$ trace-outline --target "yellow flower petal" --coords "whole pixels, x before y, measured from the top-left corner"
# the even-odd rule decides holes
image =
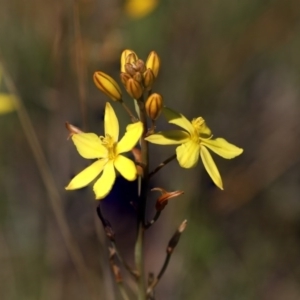
[[[114,111],[111,105],[107,101],[105,109],[104,125],[105,131],[105,135],[108,135],[113,138],[113,141],[116,142],[118,141],[119,131],[119,125],[118,120]]]
[[[207,147],[202,146],[200,152],[202,161],[206,170],[213,181],[222,191],[223,189],[223,185],[221,177],[219,172],[209,152],[206,148]]]
[[[107,150],[101,143],[99,138],[96,134],[92,133],[81,133],[77,134],[72,134],[72,139],[80,155],[85,158],[88,159],[102,158],[107,156]]]
[[[193,141],[189,141],[176,148],[176,150],[177,158],[181,167],[186,168],[190,168],[195,167],[197,163],[199,158],[199,154],[200,146],[199,144]]]
[[[115,167],[126,180],[132,181],[136,179],[137,175],[137,170],[135,165],[132,160],[128,159],[128,158],[121,155],[118,155],[114,162],[114,165]]]
[[[96,197],[96,199],[102,199],[108,195],[111,190],[113,185],[115,181],[116,176],[114,167],[113,162],[111,159],[110,161],[108,161],[104,168],[103,172],[101,176],[96,182],[93,187]]]
[[[135,18],[141,18],[152,12],[154,10],[158,3],[158,0],[127,0],[125,4],[125,11],[130,17]]]
[[[16,100],[14,95],[4,93],[0,93],[0,114],[5,114],[11,112],[15,110],[15,104],[14,104]]]
[[[200,143],[204,145],[208,148],[220,156],[226,159],[230,159],[240,155],[243,151],[244,150],[226,141],[226,140],[222,138],[218,138],[213,140],[211,139],[202,139]]]
[[[72,179],[68,186],[64,189],[68,190],[72,190],[81,188],[87,185],[99,175],[102,171],[107,161],[106,159],[100,159],[102,160],[98,160],[86,168]]]
[[[131,150],[136,144],[140,138],[143,132],[143,124],[140,122],[136,122],[138,123],[134,123],[127,126],[125,134],[117,145],[116,154],[117,152],[117,154],[126,152]]]
[[[191,134],[195,133],[194,132],[194,128],[189,120],[185,118],[182,114],[176,112],[167,107],[163,107],[163,112],[165,116],[169,123],[179,126],[187,131]]]
[[[181,144],[186,142],[190,139],[190,135],[187,132],[179,130],[170,130],[168,131],[161,132],[154,134],[152,134],[144,139],[148,141],[155,144],[166,145],[172,145]]]

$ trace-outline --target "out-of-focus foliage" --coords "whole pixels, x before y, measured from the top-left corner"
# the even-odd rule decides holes
[[[170,202],[164,210],[159,221],[147,234],[147,271],[158,271],[164,258],[166,243],[182,220],[188,219],[188,225],[171,260],[170,265],[157,290],[157,296],[161,299],[251,300],[255,299],[300,300],[300,236],[300,174],[299,170],[300,140],[299,112],[300,108],[300,13],[298,0],[261,1],[257,0],[235,1],[166,0],[158,2],[157,7],[143,17],[131,18],[126,10],[133,1],[65,1],[33,0],[29,2],[0,0],[0,42],[1,60],[16,86],[28,112],[61,196],[63,211],[92,281],[89,288],[91,294],[105,300],[120,299],[110,275],[107,248],[102,228],[96,218],[94,196],[90,188],[71,193],[64,192],[64,188],[71,178],[88,165],[77,154],[64,127],[66,121],[93,132],[102,132],[104,104],[108,99],[94,87],[92,76],[95,71],[103,71],[117,79],[119,75],[119,57],[123,49],[133,49],[144,59],[151,50],[155,50],[161,58],[161,70],[152,90],[163,95],[165,102],[191,119],[202,115],[216,136],[226,136],[228,140],[244,149],[243,155],[229,162],[214,156],[224,182],[224,191],[218,191],[202,168],[183,170],[174,163],[163,169],[158,179],[170,190],[184,190],[185,194]],[[65,299],[80,300],[89,298],[82,275],[77,273],[53,213],[45,186],[17,114],[7,114],[0,117],[0,260],[0,299],[7,300],[15,299],[42,300]],[[112,195],[103,201],[103,211],[115,230],[117,242],[130,263],[135,234],[134,212],[130,203],[134,183],[128,185],[118,179]],[[151,148],[156,154],[150,159],[153,168],[176,150],[171,147]],[[123,129],[128,122],[125,113],[120,125]],[[119,117],[123,112],[120,107],[112,103]],[[157,119],[160,127],[166,126],[163,120]]]

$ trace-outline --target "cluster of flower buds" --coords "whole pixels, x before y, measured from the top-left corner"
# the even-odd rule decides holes
[[[160,65],[160,61],[159,57],[155,51],[150,52],[145,64],[143,60],[139,59],[135,52],[131,50],[123,50],[121,57],[121,75],[120,73],[121,80],[124,85],[126,90],[130,96],[137,100],[142,96],[144,90],[150,91],[155,80],[158,74]]]
[[[121,69],[120,78],[126,90],[130,96],[138,101],[139,101],[146,90],[149,94],[149,98],[145,101],[145,109],[148,116],[152,121],[154,123],[161,113],[163,106],[163,99],[161,95],[156,93],[151,94],[151,90],[154,82],[158,75],[160,66],[160,59],[155,51],[151,51],[148,56],[146,62],[138,58],[137,54],[133,51],[127,49],[122,52],[121,57]],[[100,71],[96,71],[93,76],[94,82],[98,89],[99,89],[114,101],[123,102],[121,89],[117,82],[110,76]]]

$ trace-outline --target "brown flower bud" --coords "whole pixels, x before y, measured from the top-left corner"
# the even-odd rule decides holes
[[[125,66],[125,72],[131,75],[131,76],[135,76],[134,75],[136,72],[136,70],[132,64],[128,63],[126,63]]]
[[[161,95],[156,93],[154,93],[150,95],[146,101],[145,105],[145,109],[147,114],[150,118],[152,120],[156,120],[159,116],[162,110],[163,106],[163,100]]]
[[[133,53],[135,56],[137,60],[137,56],[134,51],[127,49],[122,52],[120,61],[121,65],[121,72],[125,72],[125,69],[126,59],[128,55]]]
[[[137,72],[133,77],[134,79],[140,83],[142,83],[143,78],[141,73],[139,72]]]
[[[145,72],[146,68],[144,61],[140,59],[139,59],[135,62],[136,70],[142,73]]]
[[[127,83],[128,79],[132,78],[131,77],[129,74],[124,72],[125,73],[121,72],[123,73],[120,73],[120,78],[122,82],[124,85],[125,87],[126,85],[126,81]]]
[[[134,64],[138,59],[138,58],[135,52],[130,52],[132,53],[128,54],[125,60],[125,64],[126,63]]]
[[[159,71],[160,65],[160,59],[156,52],[155,51],[151,51],[146,61],[146,66],[147,70],[149,67],[153,72],[155,79],[157,76]]]
[[[137,100],[140,98],[143,92],[143,89],[140,83],[134,79],[132,78],[131,78],[126,82],[126,86],[125,87],[129,95],[133,98]]]
[[[151,90],[152,86],[154,82],[155,77],[154,76],[153,72],[150,68],[146,70],[143,74],[144,81],[142,82],[144,82],[144,86],[146,89],[147,90]]]
[[[99,72],[95,72],[93,77],[95,85],[104,93],[113,100],[116,101],[121,101],[122,99],[122,95],[120,87],[114,79],[108,75],[102,72],[98,71]]]

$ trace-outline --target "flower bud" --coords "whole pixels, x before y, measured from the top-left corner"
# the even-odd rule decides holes
[[[133,78],[140,83],[142,83],[143,78],[141,73],[140,72],[136,72],[138,73],[134,74]]]
[[[136,72],[136,71],[133,65],[129,63],[126,63],[125,66],[125,72],[131,75],[132,77]]]
[[[145,72],[146,68],[144,61],[140,59],[139,59],[135,62],[136,70],[142,73]]]
[[[132,78],[131,78],[126,82],[126,86],[125,87],[129,95],[133,98],[137,100],[140,98],[143,92],[143,89],[140,83],[134,79]]]
[[[126,58],[129,54],[134,53],[136,57],[137,57],[134,51],[127,49],[122,52],[120,61],[121,63],[121,72],[125,72],[125,70]]]
[[[128,81],[129,78],[130,80],[131,76],[129,74],[124,72],[125,73],[121,72],[123,73],[120,73],[120,78],[124,86],[126,86],[126,82]]]
[[[146,61],[146,66],[147,70],[149,67],[153,72],[155,79],[157,76],[159,71],[160,65],[160,59],[156,52],[155,51],[151,51]]]
[[[162,96],[156,93],[154,93],[150,95],[146,101],[145,105],[145,109],[147,114],[150,118],[152,120],[156,120],[160,114],[162,110],[163,105],[163,101]]]
[[[178,243],[181,236],[181,235],[185,229],[187,225],[187,220],[184,220],[180,225],[170,240],[168,244],[168,246],[166,250],[167,254],[171,254],[174,250]]]
[[[126,56],[125,63],[134,64],[138,59],[138,58],[135,52],[132,52]]]
[[[147,90],[151,90],[152,86],[154,82],[155,77],[154,76],[153,72],[150,68],[146,70],[143,74],[144,81],[143,79],[144,86],[146,89]]]
[[[122,100],[122,96],[121,91],[119,86],[113,78],[106,74],[102,72],[98,71],[99,72],[95,72],[93,77],[95,85],[104,93],[113,100],[116,101],[120,101]]]

